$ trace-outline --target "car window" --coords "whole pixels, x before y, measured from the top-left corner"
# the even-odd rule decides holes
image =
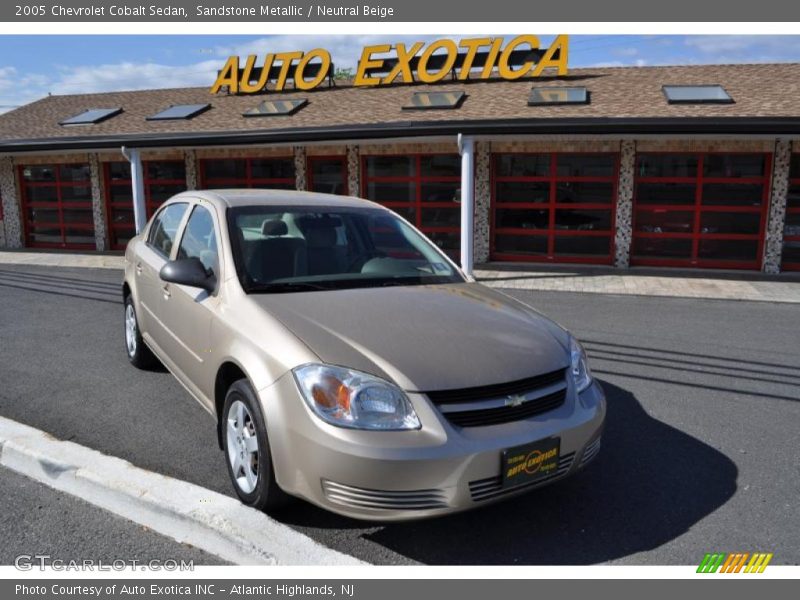
[[[148,244],[157,251],[169,258],[181,221],[188,206],[188,203],[176,203],[169,205],[160,211],[156,216],[151,226],[148,238]]]
[[[384,209],[355,207],[247,206],[228,209],[227,216],[233,256],[242,285],[248,293],[259,293],[343,289],[359,287],[383,287],[391,285],[415,285],[460,283],[464,280],[437,247],[396,215]]]
[[[178,249],[177,258],[198,258],[209,271],[218,274],[218,251],[214,221],[211,213],[205,206],[197,205],[191,214],[188,221]]]

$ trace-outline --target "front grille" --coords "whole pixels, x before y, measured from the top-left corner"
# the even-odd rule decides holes
[[[557,409],[565,402],[567,390],[564,368],[537,377],[502,384],[457,390],[446,390],[426,393],[445,417],[454,425],[461,427],[476,427],[502,424],[525,419]],[[526,397],[515,405],[505,401],[521,395]]]
[[[431,489],[400,491],[390,491],[367,489],[342,484],[322,479],[322,485],[323,491],[327,499],[337,504],[358,508],[365,508],[383,510],[418,510],[444,508],[448,506],[447,499],[443,490]]]
[[[530,489],[544,485],[562,477],[566,475],[572,465],[575,456],[574,452],[560,456],[556,473],[530,483],[507,488],[502,488],[502,475],[492,477],[473,481],[469,483],[470,493],[473,501],[484,501],[500,497],[523,490]]]
[[[580,463],[581,467],[582,466],[588,463],[595,458],[598,454],[600,450],[601,442],[601,438],[599,437],[587,445],[583,452]]]
[[[521,380],[504,383],[470,388],[425,392],[428,397],[436,404],[469,402],[501,397],[528,392],[561,382],[565,377],[565,369],[560,369],[541,375]]]

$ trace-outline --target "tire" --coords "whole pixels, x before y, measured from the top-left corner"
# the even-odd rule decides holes
[[[244,504],[265,512],[272,512],[284,507],[292,500],[278,485],[275,476],[269,445],[266,423],[261,410],[257,396],[246,378],[233,383],[227,392],[220,420],[221,434],[228,472],[237,495]]]
[[[127,295],[124,300],[125,312],[125,337],[124,337],[126,353],[131,364],[140,369],[149,370],[159,363],[157,359],[143,341],[138,324],[138,320],[131,295]]]

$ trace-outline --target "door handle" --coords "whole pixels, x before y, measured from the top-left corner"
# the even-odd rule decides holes
[[[137,275],[141,275],[142,273],[142,267],[141,262],[137,262],[135,266],[136,273]]]
[[[171,297],[171,293],[170,289],[169,284],[165,284],[162,288],[163,294],[165,299],[169,299]]]

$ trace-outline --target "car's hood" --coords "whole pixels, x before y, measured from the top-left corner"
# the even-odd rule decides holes
[[[566,367],[568,363],[563,330],[525,305],[480,284],[466,283],[431,286],[392,287],[282,294],[252,295],[252,299],[280,321],[326,363],[348,367],[390,378],[406,390],[428,391],[480,386],[522,379]]]

